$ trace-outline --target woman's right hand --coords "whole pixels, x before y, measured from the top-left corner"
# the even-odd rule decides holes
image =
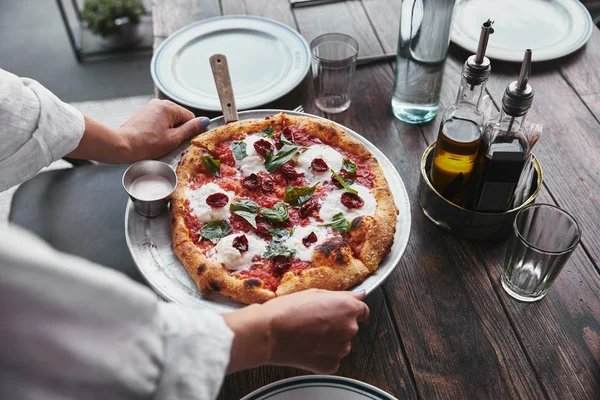
[[[367,319],[369,315],[369,307],[361,301],[365,296],[365,292],[335,292],[313,289],[276,298],[262,305],[253,305],[223,316],[227,324],[235,333],[228,372],[231,372],[264,364],[291,366],[309,370],[318,373],[334,373],[339,367],[340,360],[351,351],[351,340],[358,331],[358,322]]]

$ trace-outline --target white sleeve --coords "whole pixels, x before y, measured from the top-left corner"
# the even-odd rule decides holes
[[[207,310],[185,308],[177,305],[159,302],[154,293],[121,274],[76,257],[57,252],[32,235],[14,227],[0,227],[0,398],[5,399],[179,399],[211,399],[216,397],[228,365],[233,335],[221,316]]]
[[[40,170],[74,150],[81,140],[85,127],[83,116],[78,110],[63,102],[37,82],[26,78],[21,78],[0,68],[0,192],[24,181],[33,176]]]

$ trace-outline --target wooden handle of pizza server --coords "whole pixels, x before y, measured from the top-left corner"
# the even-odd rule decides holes
[[[213,54],[209,60],[222,109],[224,118],[226,124],[232,122],[238,121],[238,116],[228,65],[226,56],[222,54]]]

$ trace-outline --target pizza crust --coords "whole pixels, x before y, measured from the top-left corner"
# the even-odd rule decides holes
[[[366,148],[337,125],[329,121],[306,117],[290,116],[281,113],[262,120],[246,120],[228,124],[214,129],[193,139],[192,144],[179,163],[177,170],[179,183],[171,202],[171,223],[173,234],[173,249],[202,293],[213,290],[244,303],[261,303],[275,297],[311,288],[334,290],[347,290],[360,283],[371,273],[376,270],[380,262],[390,251],[394,237],[398,210],[395,205],[392,194],[379,163]],[[377,202],[375,215],[358,217],[353,220],[351,231],[343,237],[331,238],[316,247],[313,257],[314,267],[304,270],[284,273],[276,292],[266,289],[261,279],[239,277],[230,273],[223,265],[209,261],[191,240],[185,221],[185,190],[203,156],[214,152],[217,144],[237,135],[241,136],[266,129],[270,125],[278,132],[288,125],[299,126],[326,144],[335,146],[353,154],[369,166],[375,177],[372,192]]]

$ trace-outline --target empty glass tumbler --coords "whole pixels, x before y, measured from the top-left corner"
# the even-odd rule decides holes
[[[533,204],[521,210],[517,215],[513,225],[514,233],[509,242],[504,268],[501,279],[502,286],[509,295],[518,300],[528,302],[536,301],[543,298],[580,241],[581,233],[579,225],[571,215],[557,207],[546,204]]]
[[[428,122],[435,117],[438,109],[444,66],[450,39],[450,30],[455,0],[401,0],[400,29],[399,33],[394,86],[392,98],[392,110],[395,116],[402,121],[414,124]]]
[[[312,70],[315,93],[315,101],[318,108],[324,112],[331,113],[339,113],[347,110],[351,103],[350,90],[358,53],[358,42],[348,35],[337,33],[320,35],[311,42],[312,62]]]

